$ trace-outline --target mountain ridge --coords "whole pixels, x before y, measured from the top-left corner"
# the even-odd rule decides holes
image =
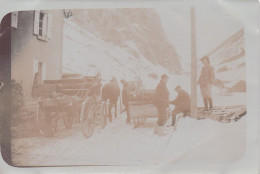
[[[209,56],[214,63],[214,64],[219,65],[230,62],[230,61],[234,61],[245,56],[244,35],[244,30],[243,28],[238,31],[225,40],[218,46],[206,55]]]
[[[98,37],[106,42],[114,44],[119,46],[123,48],[127,48],[132,55],[137,59],[141,56],[145,57],[148,60],[153,63],[158,63],[164,67],[171,72],[175,73],[177,72],[181,72],[182,70],[181,64],[179,60],[180,58],[175,49],[170,43],[161,25],[160,17],[154,9],[148,9],[101,9],[79,10],[74,11],[74,18],[76,23],[83,28],[89,31]]]

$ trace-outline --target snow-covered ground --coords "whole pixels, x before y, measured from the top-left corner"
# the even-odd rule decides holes
[[[154,165],[158,167],[168,165],[183,164],[189,164],[218,165],[233,162],[240,159],[243,155],[246,144],[246,118],[244,117],[236,122],[226,124],[207,119],[203,120],[198,120],[187,117],[180,119],[177,125],[177,130],[174,130],[172,126],[159,128],[156,125],[156,118],[147,119],[144,126],[133,129],[133,125],[125,124],[125,115],[122,115],[110,123],[103,129],[97,129],[93,136],[89,139],[85,139],[81,132],[79,125],[75,124],[72,130],[59,130],[53,138],[28,138],[14,139],[12,142],[12,159],[13,165],[24,166],[33,166],[42,165],[44,166],[53,165],[135,165],[141,166],[143,165]],[[162,134],[154,133],[159,130]]]

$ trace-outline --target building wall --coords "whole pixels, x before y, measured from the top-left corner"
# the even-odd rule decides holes
[[[48,41],[40,40],[34,33],[34,21],[35,11],[22,11],[18,13],[18,19],[17,28],[12,27],[11,36],[11,78],[16,80],[18,82],[23,84],[24,91],[27,98],[31,98],[31,93],[34,75],[34,70],[33,66],[35,60],[39,61],[45,64],[46,68],[46,79],[60,79],[62,75],[62,58],[63,20],[63,10],[54,10],[50,11],[42,11],[52,15],[52,37]]]

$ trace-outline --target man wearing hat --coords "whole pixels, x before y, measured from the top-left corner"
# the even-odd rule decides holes
[[[122,78],[121,83],[123,84],[122,97],[122,102],[125,108],[121,113],[125,111],[127,116],[126,122],[129,123],[131,122],[130,118],[129,107],[129,93],[127,87],[128,87],[128,83],[124,80]]]
[[[158,126],[163,126],[167,119],[167,110],[168,104],[169,92],[166,85],[169,77],[165,74],[164,73],[161,77],[160,83],[157,86],[154,101],[154,103],[158,111],[158,120],[157,122]]]
[[[200,76],[198,82],[198,83],[200,86],[201,91],[201,95],[202,95],[205,108],[204,110],[205,112],[212,111],[213,103],[212,101],[211,86],[213,83],[215,79],[214,70],[214,68],[210,65],[210,61],[208,57],[206,56],[202,58],[201,59],[201,63],[202,61],[203,65]]]
[[[178,94],[178,95],[175,100],[174,100],[168,103],[175,105],[175,107],[173,111],[172,112],[172,126],[174,126],[176,119],[176,115],[180,113],[181,113],[185,114],[190,113],[191,108],[191,104],[190,95],[185,91],[180,87],[182,86],[177,86],[175,89],[175,90]]]

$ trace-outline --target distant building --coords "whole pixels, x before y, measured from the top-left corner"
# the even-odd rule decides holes
[[[11,78],[22,84],[26,97],[27,98],[31,98],[31,93],[33,82],[34,76],[38,71],[40,83],[44,80],[58,79],[62,78],[62,59],[63,37],[63,30],[64,14],[62,10],[52,10],[48,11],[26,11],[12,12],[11,15]]]

